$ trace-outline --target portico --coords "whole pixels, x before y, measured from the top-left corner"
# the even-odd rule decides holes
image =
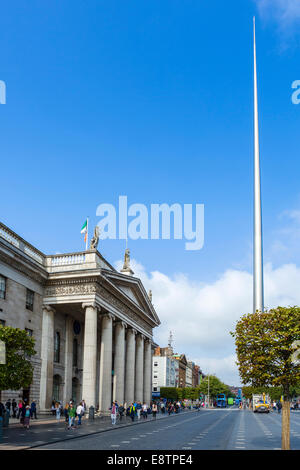
[[[42,330],[41,405],[44,410],[51,406],[51,394],[53,377],[58,367],[53,361],[53,345],[50,338],[55,338],[55,315],[67,315],[65,335],[65,351],[64,358],[60,367],[64,369],[64,385],[63,396],[67,401],[72,389],[72,379],[77,378],[81,389],[81,398],[85,400],[87,406],[92,406],[107,414],[113,400],[129,405],[134,401],[145,401],[150,404],[152,388],[152,329],[160,323],[149,298],[140,280],[131,275],[119,273],[106,262],[96,250],[85,253],[81,263],[71,264],[65,254],[63,260],[58,256],[47,261],[51,266],[48,280],[45,289]],[[82,367],[72,372],[73,344],[76,337],[81,345],[81,355],[80,360]],[[81,326],[79,334],[72,333],[72,320]]]
[[[129,250],[126,249],[123,269],[119,273],[97,250],[97,239],[93,240],[89,250],[77,253],[45,255],[4,225],[0,223],[0,275],[6,290],[0,301],[2,312],[1,321],[13,327],[25,328],[35,341],[35,350],[33,379],[30,389],[26,390],[28,399],[36,401],[39,412],[49,412],[53,400],[65,403],[72,399],[78,402],[84,399],[88,407],[93,406],[102,413],[108,413],[113,400],[129,405],[135,400],[150,402],[152,390],[152,363],[153,329],[161,323],[140,279],[136,278],[130,266]],[[2,391],[2,397],[21,397],[24,391]],[[32,305],[27,303],[27,297],[32,300]]]

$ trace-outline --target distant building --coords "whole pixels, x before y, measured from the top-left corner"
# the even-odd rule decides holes
[[[186,387],[192,387],[193,385],[193,373],[194,363],[191,361],[187,361],[186,370]]]
[[[153,392],[156,393],[160,392],[161,387],[176,387],[175,376],[175,369],[176,361],[172,357],[168,356],[153,356],[153,375],[152,380],[153,388]]]
[[[154,394],[158,394],[160,391],[160,387],[176,387],[176,378],[175,369],[177,363],[173,357],[173,351],[171,346],[163,348],[157,347],[154,352],[153,361],[153,374],[152,378],[153,390]]]
[[[176,386],[180,388],[185,388],[186,386],[186,374],[187,360],[185,355],[184,354],[178,355],[180,354],[174,354],[173,357],[176,361],[177,362],[175,371],[176,373]]]

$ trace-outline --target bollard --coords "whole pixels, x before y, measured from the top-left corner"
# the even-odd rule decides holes
[[[93,406],[90,406],[89,409],[89,419],[94,419],[94,414],[95,410]]]

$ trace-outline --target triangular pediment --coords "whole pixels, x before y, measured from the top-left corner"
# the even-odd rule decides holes
[[[129,299],[138,307],[142,310],[157,324],[161,323],[160,322],[158,317],[147,293],[140,279],[135,277],[119,273],[120,272],[106,270],[102,270],[102,274],[121,292]]]

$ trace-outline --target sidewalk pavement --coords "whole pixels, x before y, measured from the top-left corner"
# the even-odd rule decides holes
[[[131,426],[152,421],[152,415],[148,415],[147,420],[142,417],[138,420],[136,416],[134,422],[128,417],[123,417],[121,422],[118,417],[117,425],[112,425],[110,416],[100,416],[91,421],[88,417],[82,418],[82,424],[73,429],[68,430],[64,417],[59,420],[52,416],[43,417],[37,420],[33,419],[30,420],[30,426],[29,431],[25,428],[16,420],[7,427],[3,427],[3,432],[2,443],[0,439],[0,450],[21,450],[33,448],[37,448],[46,444],[53,443],[99,433],[106,431],[113,430],[118,428]],[[157,413],[157,420],[169,418],[173,416],[178,416],[174,413],[169,417],[168,413]],[[194,410],[182,410],[180,413],[196,412]]]

